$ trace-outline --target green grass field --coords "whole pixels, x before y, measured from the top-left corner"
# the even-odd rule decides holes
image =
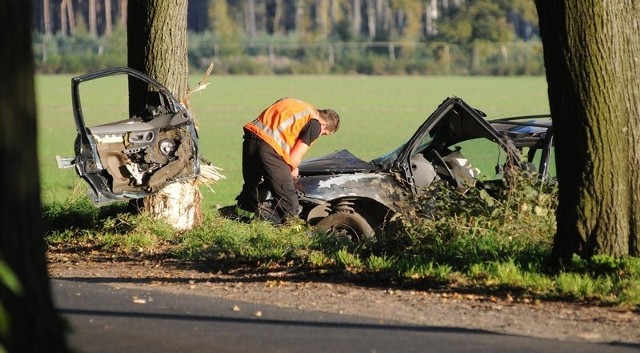
[[[241,185],[241,158],[242,126],[279,97],[292,96],[309,101],[319,108],[332,108],[341,115],[341,128],[337,134],[319,140],[305,158],[309,158],[345,148],[363,159],[368,160],[387,152],[406,140],[446,96],[457,96],[486,113],[490,119],[515,115],[547,113],[549,112],[545,77],[445,77],[401,76],[215,76],[215,67],[208,88],[193,95],[190,101],[200,127],[200,142],[203,155],[223,170],[226,178],[213,186],[215,194],[203,187],[205,209],[231,204]],[[73,169],[57,170],[55,155],[73,157],[73,144],[76,134],[71,105],[70,75],[36,76],[39,131],[40,169],[43,200],[65,200],[76,190],[86,190]],[[83,97],[83,107],[88,110],[92,104],[109,104],[116,111],[122,114],[101,122],[126,118],[127,96],[121,86],[103,80],[94,81],[100,88]],[[201,77],[195,76],[190,79],[190,85],[194,87]]]

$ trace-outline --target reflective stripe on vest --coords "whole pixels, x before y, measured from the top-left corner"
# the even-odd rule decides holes
[[[283,150],[286,154],[290,154],[291,148],[294,146],[289,146],[282,136],[285,132],[285,130],[299,120],[313,114],[315,112],[315,108],[314,110],[307,110],[299,112],[284,121],[277,127],[277,131],[273,130],[264,124],[258,119],[255,119],[252,123],[273,139]]]

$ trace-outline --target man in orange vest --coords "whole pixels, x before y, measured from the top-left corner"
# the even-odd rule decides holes
[[[265,182],[272,194],[276,203],[275,208],[279,217],[282,222],[297,216],[299,212],[299,203],[293,179],[298,176],[298,167],[303,157],[318,137],[333,134],[338,130],[340,119],[338,114],[332,109],[317,109],[309,103],[294,98],[288,97],[277,101],[267,108],[254,120],[243,126],[244,134],[242,157],[242,171],[244,183],[240,194],[236,197],[237,203],[236,211],[241,218],[251,218],[257,211],[259,202],[258,185],[261,181]]]

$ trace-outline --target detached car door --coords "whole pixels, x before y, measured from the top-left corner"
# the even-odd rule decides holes
[[[192,114],[166,87],[138,71],[124,67],[103,70],[75,77],[71,79],[73,111],[77,134],[74,146],[75,158],[57,158],[59,168],[75,167],[77,175],[87,182],[90,199],[97,205],[114,201],[141,198],[158,191],[166,185],[182,179],[195,177],[200,171],[200,158],[197,132]],[[142,84],[148,87],[148,99],[144,102],[132,102],[140,109],[129,117],[128,87],[132,84]],[[83,101],[89,107],[98,107],[83,109]],[[93,82],[99,79],[103,86]],[[80,92],[81,85],[87,88]]]

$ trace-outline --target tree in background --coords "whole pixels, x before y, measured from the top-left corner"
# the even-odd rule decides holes
[[[509,42],[513,40],[514,36],[514,32],[513,25],[508,20],[506,7],[502,7],[498,4],[489,0],[476,0],[459,8],[450,16],[444,19],[442,24],[440,24],[437,39],[447,42],[458,44],[470,44],[477,41],[486,42]]]
[[[404,41],[410,42],[419,41],[423,32],[422,27],[422,19],[424,11],[423,8],[425,4],[419,1],[403,0],[392,1],[390,8],[389,9],[396,13],[396,24],[395,37]]]
[[[638,57],[640,50],[640,3],[635,0],[594,1],[590,0],[536,0],[544,52],[549,99],[556,144],[556,159],[559,188],[559,205],[557,211],[557,231],[551,258],[561,265],[570,263],[573,253],[587,258],[599,253],[616,257],[628,255],[639,256],[640,252],[640,105],[640,63]]]
[[[212,32],[216,34],[216,39],[223,44],[231,43],[239,41],[240,30],[233,20],[233,19],[230,15],[228,5],[226,1],[222,1],[210,0],[210,4],[208,13],[209,21],[209,26]]]
[[[233,28],[237,35],[243,35],[250,39],[262,38],[266,36],[295,34],[305,40],[329,38],[342,41],[359,40],[386,41],[391,40],[441,40],[440,28],[451,35],[456,33],[459,26],[503,27],[506,18],[508,28],[519,38],[528,39],[534,37],[537,21],[534,2],[529,0],[312,0],[193,0],[188,3],[189,30],[199,32],[209,29],[215,32]],[[35,9],[35,31],[49,35],[57,33],[74,35],[81,26],[94,38],[111,35],[114,24],[127,22],[127,0],[37,0],[33,2]],[[481,16],[472,16],[464,13],[474,8],[479,9],[490,5],[500,9],[500,16],[494,16],[497,21]],[[217,15],[226,13],[228,24],[212,23],[220,19]],[[503,31],[490,28],[482,31]]]
[[[166,86],[175,96],[181,99],[187,96],[188,86],[187,41],[187,0],[161,1],[129,0],[127,29],[128,51],[128,66],[144,73]],[[157,193],[146,197],[143,202],[143,209],[155,218],[164,219],[177,229],[186,230],[202,224],[201,196],[197,179],[170,184]],[[148,86],[131,79],[129,86],[130,105],[129,110],[131,115],[142,109],[149,100]]]
[[[502,0],[499,2],[504,3],[503,7],[507,13],[510,21],[514,27],[514,32],[518,38],[526,40],[530,39],[536,35],[536,30],[538,22],[537,11],[536,12],[535,2],[530,0]]]
[[[53,307],[45,258],[44,228],[41,215],[39,172],[37,148],[36,113],[34,82],[34,70],[31,35],[31,15],[32,5],[30,1],[1,1],[0,8],[3,18],[0,24],[0,44],[3,49],[0,53],[0,74],[4,81],[0,88],[0,131],[2,172],[0,178],[0,186],[4,202],[8,205],[0,214],[0,351],[27,353],[56,352],[68,352],[63,331],[65,326]]]

